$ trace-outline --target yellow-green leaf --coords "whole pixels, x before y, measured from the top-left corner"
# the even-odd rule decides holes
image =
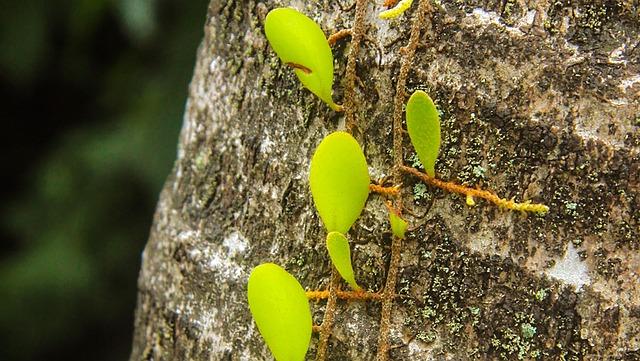
[[[408,227],[408,223],[406,221],[393,211],[390,211],[389,215],[391,227],[393,235],[403,240]]]
[[[368,197],[370,180],[365,157],[359,144],[349,133],[338,131],[326,136],[316,150],[311,162],[309,181],[315,206],[328,232],[336,231],[345,234],[359,216]]]
[[[355,290],[359,290],[361,289],[356,283],[351,261],[351,256],[349,244],[346,238],[342,233],[336,232],[331,232],[327,235],[326,242],[327,248],[332,262],[335,267],[344,280]]]
[[[407,128],[411,141],[426,172],[430,177],[435,177],[435,162],[438,155],[441,140],[439,115],[433,102],[429,96],[424,91],[416,91],[410,98],[406,108],[406,116]]]
[[[332,53],[325,36],[319,25],[309,18],[296,10],[291,8],[278,8],[269,12],[265,21],[265,34],[272,47],[281,60],[292,68],[304,86],[329,105],[333,110],[341,110],[340,106],[335,104],[332,99],[333,71],[333,60]]]
[[[277,361],[304,361],[309,344],[312,330],[312,321],[309,303],[304,290],[295,278],[279,266],[272,263],[265,263],[254,268],[249,278],[248,285],[248,301],[251,312],[259,330],[270,350]]]

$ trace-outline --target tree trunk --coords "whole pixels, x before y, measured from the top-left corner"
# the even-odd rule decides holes
[[[464,197],[422,184],[410,175],[403,176],[402,188],[406,217],[412,227],[402,249],[389,341],[391,360],[572,360],[640,360],[640,155],[640,22],[637,2],[574,2],[570,5],[543,1],[442,1],[435,1],[422,30],[406,85],[407,93],[426,88],[442,112],[442,146],[435,171],[439,178],[491,190],[502,196],[548,204],[550,211],[545,217],[502,210],[479,199],[475,207],[466,206]],[[344,127],[344,114],[336,113],[301,86],[292,71],[277,58],[264,37],[263,22],[269,9],[291,5],[316,20],[327,34],[353,26],[354,8],[351,1],[265,1],[213,0],[210,7],[190,89],[176,164],[161,194],[149,240],[143,255],[131,360],[267,360],[271,357],[250,315],[246,300],[246,282],[251,269],[264,261],[281,264],[307,289],[327,289],[332,268],[324,245],[325,232],[313,205],[307,179],[310,157],[324,135]],[[358,140],[364,148],[373,180],[393,174],[392,127],[394,97],[402,56],[420,0],[405,13],[392,22],[378,19],[382,1],[367,2],[364,39],[357,57],[355,110]],[[383,197],[371,195],[362,216],[349,233],[358,283],[373,292],[384,289],[390,257],[391,238]],[[328,360],[373,360],[376,354],[381,308],[378,302],[339,302],[328,351]],[[346,38],[333,45],[336,79],[334,99],[341,102],[350,38]],[[311,302],[315,324],[321,324],[325,301]],[[404,140],[405,164],[412,165],[415,158],[411,144]],[[314,335],[307,359],[314,359],[318,337]]]

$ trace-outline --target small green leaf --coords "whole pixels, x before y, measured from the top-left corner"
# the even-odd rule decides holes
[[[343,234],[338,232],[330,232],[327,236],[326,243],[330,258],[333,264],[345,281],[355,290],[359,290],[361,289],[356,283],[351,261],[351,256],[349,244],[347,240]]]
[[[326,136],[316,150],[311,162],[309,181],[315,206],[328,232],[336,231],[345,234],[359,216],[368,197],[370,180],[366,160],[358,143],[349,133],[338,131]]]
[[[438,155],[441,140],[439,115],[433,102],[429,96],[424,91],[416,91],[410,98],[406,108],[406,119],[408,132],[412,143],[417,153],[420,160],[424,166],[426,172],[430,177],[435,177],[435,162]]]
[[[391,227],[393,235],[403,240],[408,227],[408,223],[402,218],[397,214],[393,211],[391,209],[389,214]]]
[[[303,361],[307,352],[312,332],[312,321],[309,303],[304,290],[295,278],[278,265],[271,263],[265,263],[254,268],[249,278],[248,285],[248,301],[251,312],[259,330],[269,348],[277,361]]]
[[[265,34],[272,47],[282,61],[293,68],[297,76],[304,86],[335,110],[340,111],[342,107],[335,104],[332,99],[333,71],[333,56],[325,36],[319,25],[309,18],[292,8],[278,8],[269,12],[265,21]]]

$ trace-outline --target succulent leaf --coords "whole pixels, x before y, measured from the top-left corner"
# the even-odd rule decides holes
[[[407,221],[400,217],[399,215],[392,211],[391,210],[389,214],[391,227],[393,235],[404,240],[406,231],[407,231],[408,225]]]
[[[339,131],[331,134],[324,138],[316,150],[311,161],[309,181],[315,206],[328,232],[335,231],[346,234],[352,225],[359,216],[363,209],[369,193],[369,186],[370,180],[366,160],[359,144],[349,133]]]
[[[309,303],[304,290],[295,278],[278,265],[271,263],[265,263],[254,268],[249,278],[248,285],[248,301],[251,312],[259,330],[271,352],[277,361],[303,361],[307,352],[312,332],[312,321]]]
[[[277,8],[269,12],[265,21],[265,34],[271,46],[282,61],[293,68],[295,73],[304,86],[335,110],[341,110],[341,106],[334,103],[332,98],[333,72],[333,56],[325,35],[317,23],[303,14],[292,8]]]
[[[338,232],[331,232],[327,235],[326,242],[327,248],[332,262],[335,267],[344,280],[355,290],[359,290],[361,289],[356,283],[353,269],[351,261],[351,254],[348,241],[342,233]]]
[[[424,91],[416,91],[410,98],[406,108],[406,116],[407,128],[411,141],[426,172],[430,177],[435,177],[435,162],[438,155],[441,141],[440,126],[440,120],[438,112],[431,98]]]

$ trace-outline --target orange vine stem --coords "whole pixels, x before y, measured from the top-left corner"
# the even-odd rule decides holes
[[[398,196],[400,193],[400,186],[398,186],[386,187],[375,184],[370,184],[368,189],[372,192],[380,194],[387,196]]]
[[[365,301],[370,300],[378,300],[382,299],[382,294],[378,293],[362,291],[337,291],[336,294],[338,299],[349,300]],[[328,290],[318,291],[307,291],[306,294],[307,298],[311,300],[321,300],[326,299],[330,296],[330,292]]]
[[[549,207],[543,204],[536,204],[529,201],[521,203],[516,203],[513,199],[509,200],[501,198],[495,194],[485,190],[471,188],[450,182],[443,181],[432,177],[413,168],[402,165],[401,170],[404,172],[410,174],[429,184],[450,192],[461,194],[467,196],[466,202],[470,205],[475,205],[473,198],[481,198],[493,203],[502,208],[508,209],[516,211],[531,212],[540,214],[544,214],[549,211]]]
[[[338,41],[352,34],[352,29],[343,29],[341,30],[336,32],[329,36],[327,40],[330,46],[332,46]]]
[[[329,339],[333,326],[338,293],[340,292],[339,286],[341,277],[333,265],[332,267],[332,271],[329,291],[328,292],[328,298],[321,328],[319,331],[319,338],[316,356],[316,361],[325,361],[327,349]]]
[[[399,1],[400,0],[385,0],[383,4],[384,7],[390,8],[395,6]]]

